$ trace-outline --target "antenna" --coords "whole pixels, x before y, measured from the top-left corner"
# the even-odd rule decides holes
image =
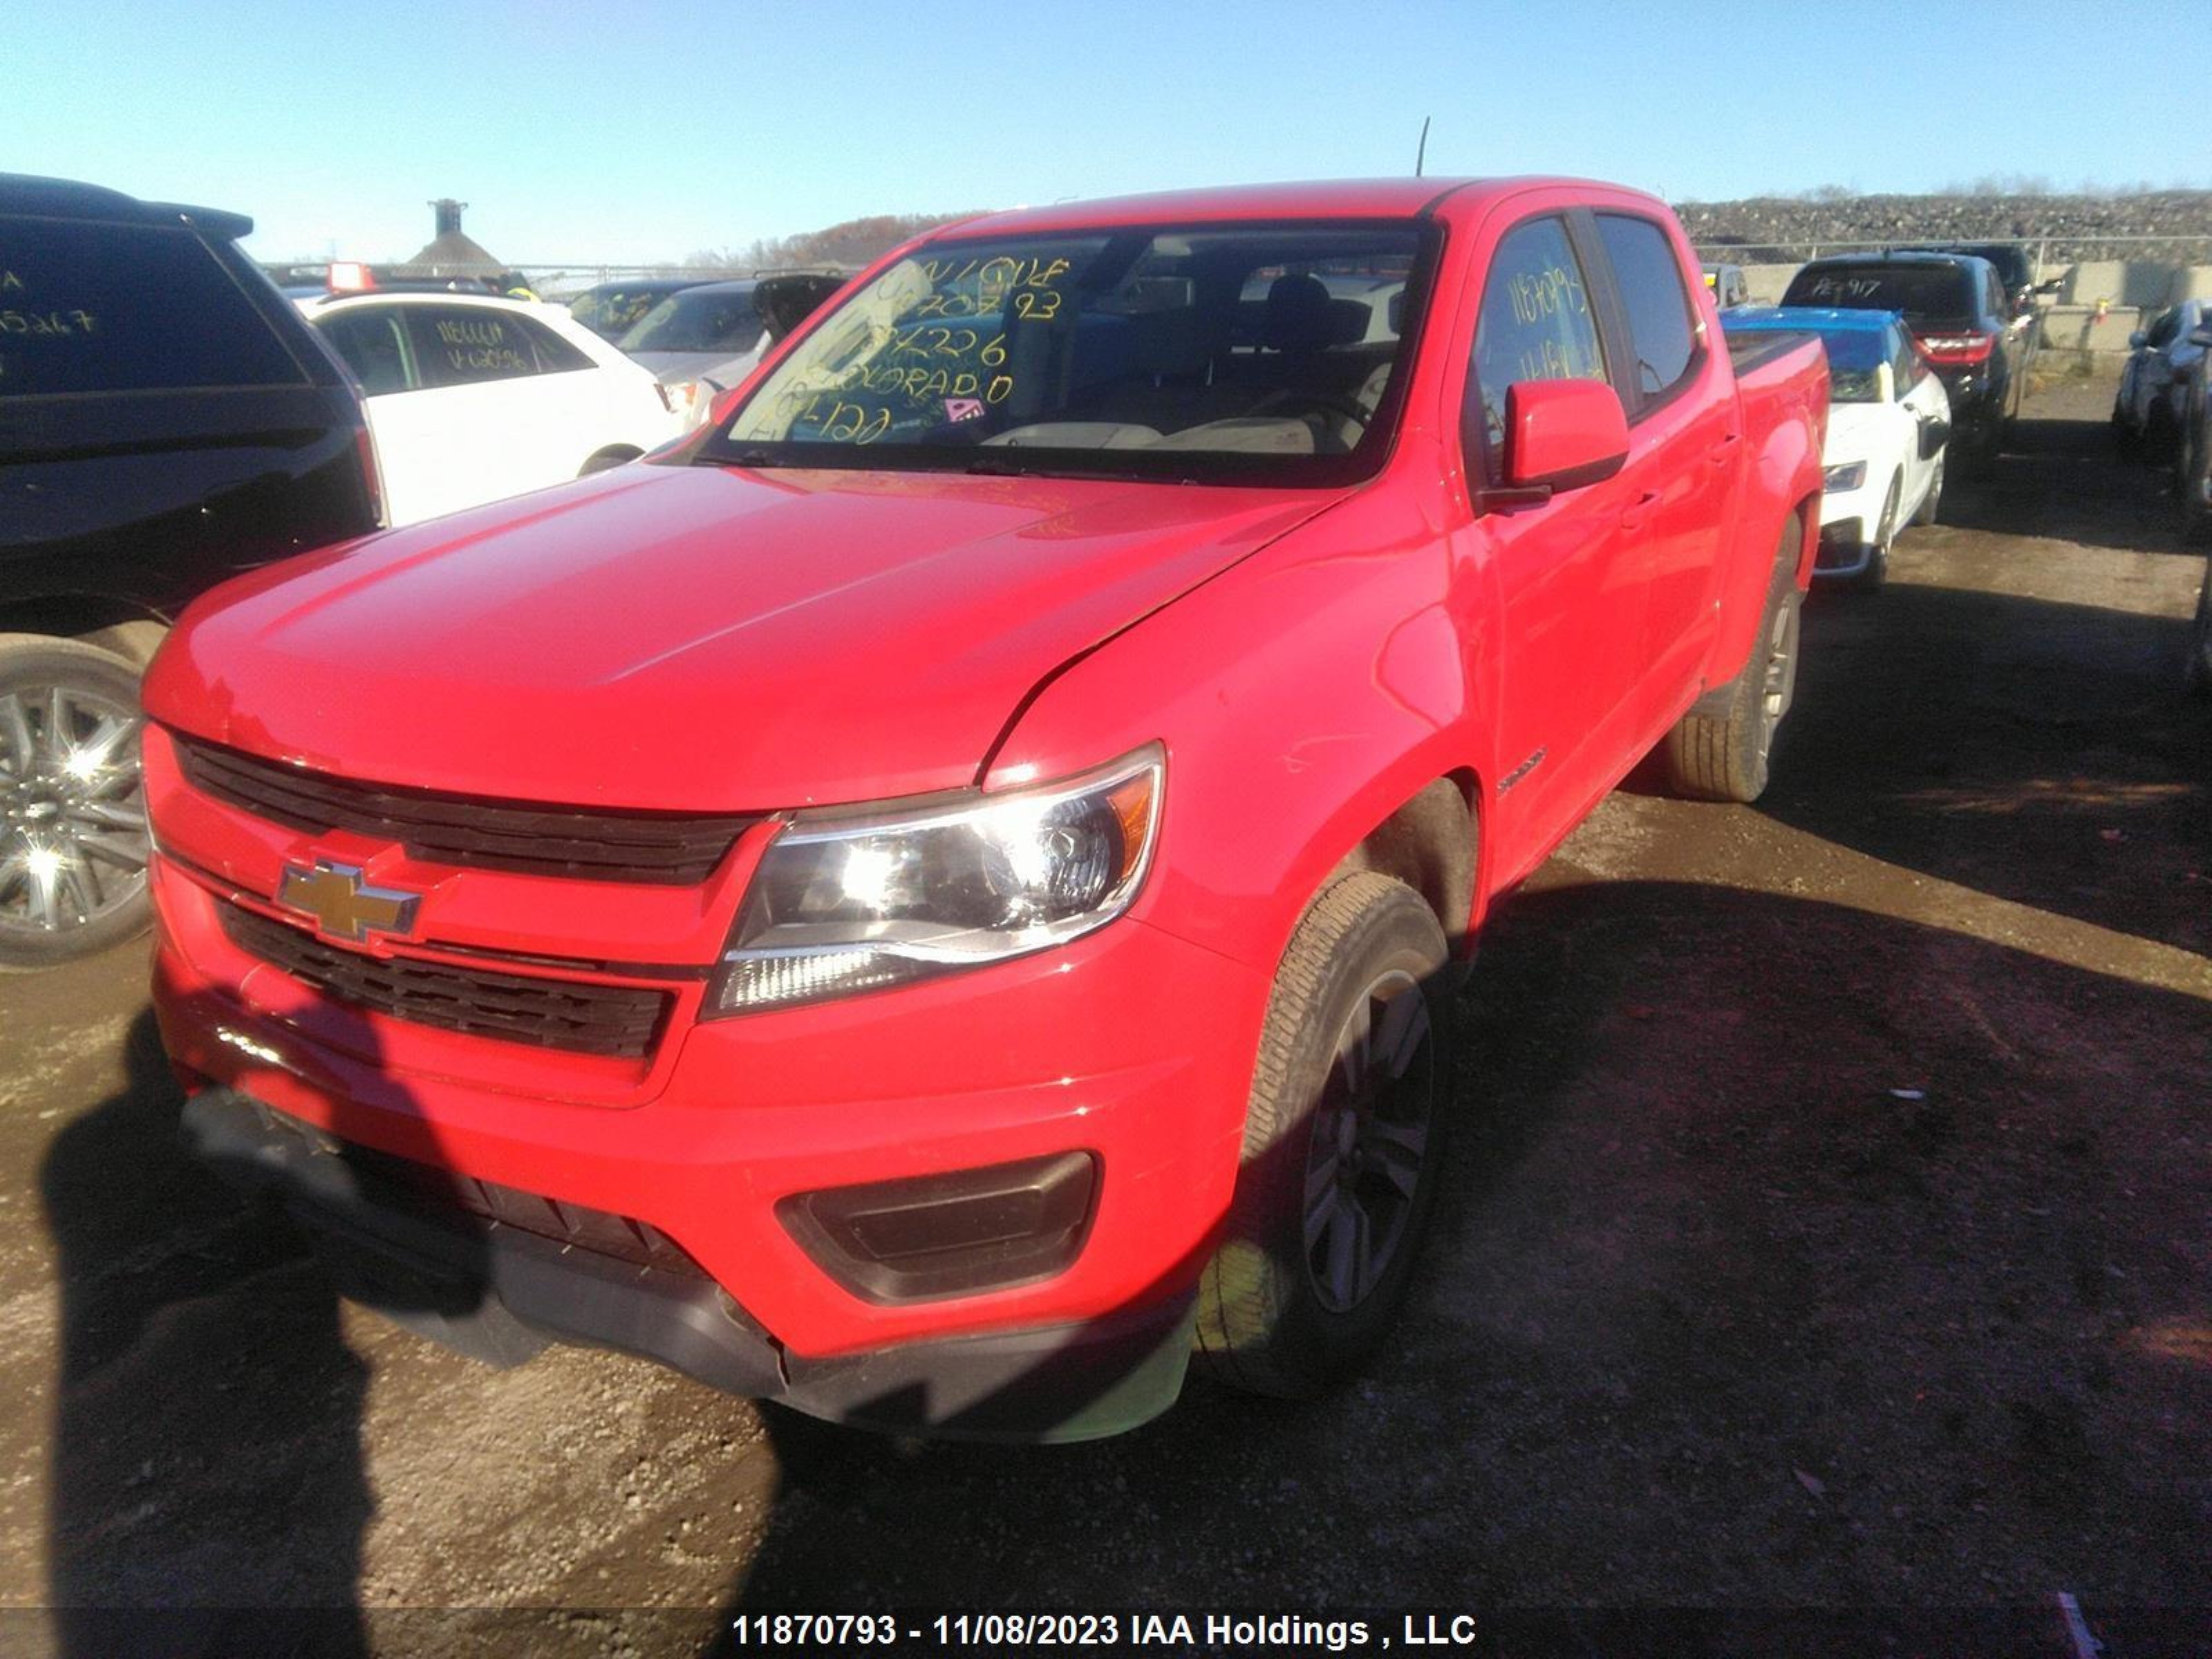
[[[1425,145],[1431,118],[1425,115],[1422,126],[1417,154],[1415,174],[1417,178],[1422,176],[1425,162]]]

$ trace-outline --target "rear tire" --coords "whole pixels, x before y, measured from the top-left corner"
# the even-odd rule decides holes
[[[2111,418],[2111,433],[2114,451],[2122,459],[2133,460],[2140,458],[2142,448],[2141,437],[2129,422],[2123,404],[2116,398]]]
[[[2204,539],[2212,530],[2212,402],[2197,416],[2194,433],[2181,458],[2177,474],[2177,489],[2180,497],[2182,536],[2185,545]]]
[[[1931,526],[1936,523],[1945,477],[1946,457],[1939,455],[1936,461],[1934,471],[1927,492],[1913,516],[1912,522],[1915,526]]]
[[[1292,1399],[1314,1396],[1362,1366],[1395,1327],[1436,1197],[1451,1048],[1446,940],[1432,911],[1408,886],[1366,872],[1339,879],[1316,899],[1299,924],[1277,974],[1254,1073],[1238,1180],[1220,1248],[1200,1279],[1195,1342],[1197,1364],[1219,1380],[1248,1391]]]
[[[1899,528],[1898,520],[1901,503],[1902,477],[1900,473],[1893,477],[1885,500],[1868,567],[1854,580],[1853,586],[1863,592],[1879,592],[1886,584],[1891,553]]]
[[[1668,791],[1688,799],[1746,803],[1755,801],[1768,786],[1773,739],[1795,695],[1802,594],[1794,584],[1802,528],[1792,519],[1778,549],[1772,587],[1750,656],[1737,677],[1705,696],[1662,740],[1660,750]]]
[[[2191,691],[2200,697],[2212,697],[2212,557],[2208,557],[2205,575],[2192,627],[2185,682]]]
[[[0,971],[43,969],[97,953],[143,932],[151,919],[145,871],[150,854],[139,766],[139,670],[122,657],[75,641],[38,635],[0,635]]]

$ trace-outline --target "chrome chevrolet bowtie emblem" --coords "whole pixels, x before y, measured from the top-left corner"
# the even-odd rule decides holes
[[[321,932],[335,937],[360,941],[370,932],[404,933],[411,929],[421,895],[364,885],[360,867],[319,860],[311,868],[287,866],[277,897],[280,903],[313,916]]]

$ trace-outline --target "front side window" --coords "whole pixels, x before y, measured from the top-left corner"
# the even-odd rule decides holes
[[[934,243],[867,282],[821,317],[696,459],[750,465],[1054,473],[1212,482],[1331,484],[1368,475],[1381,465],[1433,253],[1431,233],[1411,222],[1324,222],[1116,228]]]
[[[1689,295],[1682,280],[1673,243],[1658,225],[1646,219],[1623,215],[1599,214],[1596,222],[1626,311],[1638,392],[1647,400],[1663,396],[1686,379],[1697,355]]]
[[[1516,381],[1571,379],[1607,380],[1609,374],[1582,266],[1560,219],[1543,218],[1518,226],[1502,239],[1486,281],[1474,350],[1473,374],[1492,483],[1499,478],[1506,430],[1506,390]]]
[[[1927,369],[1912,339],[1900,329],[1892,331],[1891,344],[1893,380],[1896,395],[1900,399],[1925,377]]]
[[[305,386],[308,375],[215,253],[188,229],[24,217],[0,219],[0,396]]]

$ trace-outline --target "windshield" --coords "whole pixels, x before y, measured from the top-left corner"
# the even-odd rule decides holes
[[[1878,370],[1888,359],[1888,343],[1884,333],[1869,330],[1820,331],[1820,337],[1828,356],[1831,376],[1830,401],[1839,403],[1874,403],[1881,401]]]
[[[1366,476],[1380,465],[1401,395],[1402,339],[1414,329],[1431,245],[1419,225],[1397,221],[1133,228],[935,243],[875,277],[818,319],[697,458],[757,465],[934,469],[1322,484]]]
[[[570,314],[575,320],[607,339],[617,339],[672,291],[667,283],[656,283],[635,289],[605,286],[590,290],[570,303]]]
[[[1911,318],[1970,316],[1975,312],[1972,288],[1965,270],[1956,266],[1874,265],[1838,268],[1808,268],[1792,281],[1782,303],[1786,307],[1802,306],[1898,311]]]
[[[617,344],[623,352],[718,352],[733,356],[752,350],[760,342],[765,326],[754,305],[752,284],[741,288],[708,287],[687,289],[665,298],[618,339]]]

